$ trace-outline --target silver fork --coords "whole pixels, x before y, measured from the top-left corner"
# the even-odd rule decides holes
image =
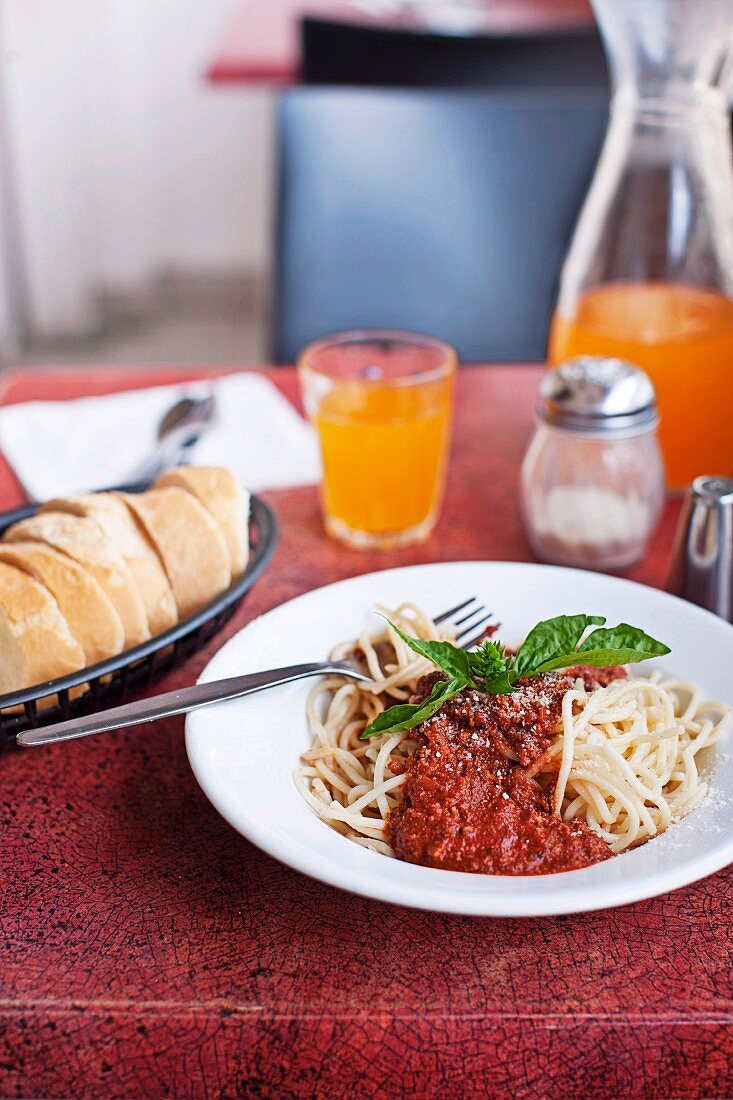
[[[73,719],[19,733],[16,738],[18,745],[25,747],[40,746],[167,718],[218,702],[226,701],[305,678],[335,673],[362,682],[371,679],[350,659],[296,665],[213,681],[158,695],[151,698],[122,705],[96,714]],[[470,649],[480,641],[493,616],[474,596],[437,616],[433,620],[439,624],[450,621],[457,631],[456,640],[465,649]]]

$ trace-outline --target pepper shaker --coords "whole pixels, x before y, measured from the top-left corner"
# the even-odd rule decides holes
[[[664,469],[656,435],[658,421],[654,389],[648,376],[635,366],[616,358],[585,356],[567,362],[544,375],[540,388],[536,430],[526,454],[521,471],[521,505],[528,538],[537,558],[557,564],[607,571],[627,569],[641,558],[661,511],[664,495]]]
[[[696,478],[688,492],[679,521],[668,585],[670,591],[715,613],[733,623],[733,478],[706,475]]]

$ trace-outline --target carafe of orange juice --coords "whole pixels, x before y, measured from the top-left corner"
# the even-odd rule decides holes
[[[661,440],[670,488],[682,488],[699,474],[733,475],[733,185],[731,123],[728,107],[733,0],[592,0],[608,54],[613,84],[609,126],[595,174],[562,271],[559,298],[550,331],[549,357],[553,364],[583,354],[615,356],[641,366],[651,377],[657,391]]]

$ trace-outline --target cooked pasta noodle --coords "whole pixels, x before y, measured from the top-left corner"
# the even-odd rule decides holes
[[[709,787],[700,773],[699,754],[721,738],[731,709],[726,704],[704,700],[700,689],[693,684],[652,674],[615,680],[607,686],[587,689],[579,677],[565,693],[555,739],[546,753],[527,770],[544,789],[553,792],[554,814],[564,820],[580,819],[618,854],[660,833],[700,804]],[[328,675],[309,692],[306,717],[314,740],[295,775],[297,786],[312,809],[334,829],[360,845],[393,856],[385,828],[388,814],[402,800],[403,765],[418,745],[418,733],[387,733],[366,741],[359,739],[366,725],[385,708],[408,700],[421,676],[434,670],[430,662],[414,653],[388,626],[378,637],[366,633],[334,650],[336,659],[357,651],[363,658],[372,680],[363,684]],[[427,640],[455,640],[453,628],[437,625],[418,607],[406,602],[385,614],[406,633]]]

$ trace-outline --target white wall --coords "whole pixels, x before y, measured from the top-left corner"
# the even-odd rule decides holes
[[[261,271],[268,265],[271,164],[271,101],[266,91],[209,87],[203,74],[237,0],[0,0],[4,89],[19,208],[21,244],[26,263],[32,325],[37,334],[64,335],[96,326],[94,291],[103,285],[136,286],[162,268]]]

